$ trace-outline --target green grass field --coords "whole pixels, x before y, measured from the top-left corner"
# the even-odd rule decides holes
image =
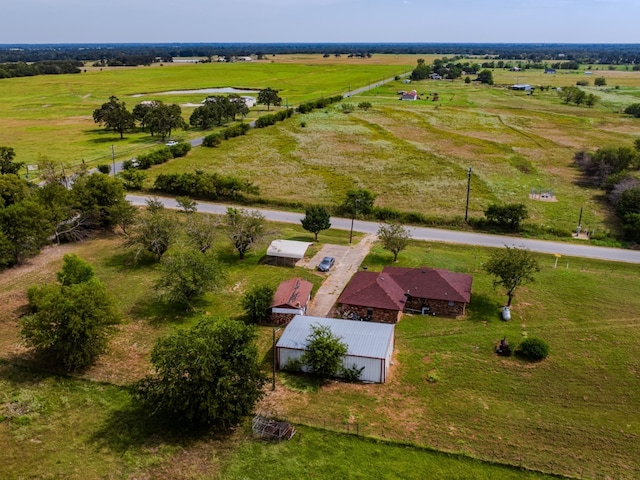
[[[359,385],[331,382],[323,386],[302,377],[278,373],[276,392],[268,392],[258,408],[303,424],[343,432],[348,424],[363,436],[431,448],[494,462],[581,478],[637,478],[640,473],[638,442],[640,396],[637,387],[639,341],[637,337],[640,279],[635,266],[563,257],[557,269],[552,256],[538,255],[542,268],[537,282],[518,290],[512,311],[512,322],[499,321],[499,308],[505,300],[480,267],[490,251],[485,249],[415,242],[399,256],[399,265],[440,267],[474,274],[473,294],[467,318],[455,320],[435,317],[406,316],[396,327],[396,354],[387,385]],[[45,478],[46,469],[60,472],[73,467],[71,478],[98,478],[110,467],[122,477],[161,472],[157,478],[174,478],[170,464],[185,465],[184,478],[238,478],[239,472],[276,453],[273,447],[229,438],[167,439],[132,413],[128,397],[121,387],[149,372],[148,353],[158,335],[192,324],[195,315],[157,303],[149,286],[157,276],[155,263],[131,264],[131,255],[121,249],[119,239],[113,236],[49,250],[22,271],[7,271],[0,275],[0,357],[5,363],[1,375],[0,416],[9,417],[0,423],[0,448],[15,479],[37,466],[32,477]],[[29,284],[53,280],[63,254],[73,250],[93,264],[97,274],[116,297],[126,319],[104,356],[77,380],[46,374],[29,373],[11,364],[43,367],[19,342],[16,322]],[[297,274],[319,285],[321,278],[312,271],[261,265],[264,246],[240,262],[222,236],[215,248],[230,273],[221,291],[207,295],[196,307],[207,315],[241,318],[240,295],[253,284],[278,282]],[[275,473],[307,472],[307,465],[318,465],[318,478],[327,478],[330,460],[314,456],[315,442],[346,443],[355,458],[366,458],[370,450],[384,452],[387,447],[321,433],[303,433],[298,454],[283,450],[287,460]],[[515,358],[498,358],[493,352],[494,343],[505,335],[514,347],[526,335],[543,337],[551,345],[551,356],[540,364],[529,364]],[[460,478],[481,478],[493,468],[480,462],[479,471],[466,471],[468,462],[453,461],[452,470],[443,466],[442,478],[460,470]],[[364,262],[373,271],[391,263],[391,254],[376,246]],[[261,327],[259,341],[265,370],[270,370],[272,329]],[[296,226],[272,225],[281,238],[309,239],[309,235]],[[328,231],[319,237],[322,242],[347,243],[347,232]],[[404,461],[400,456],[392,468],[404,473]],[[369,472],[371,467],[362,459],[361,472]],[[80,460],[95,451],[91,463]]]

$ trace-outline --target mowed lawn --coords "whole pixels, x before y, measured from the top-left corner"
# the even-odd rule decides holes
[[[640,393],[637,387],[639,341],[635,335],[640,321],[640,280],[636,266],[563,257],[555,269],[553,256],[537,255],[542,267],[536,282],[517,291],[511,322],[500,322],[498,312],[506,297],[491,287],[491,279],[481,270],[490,250],[414,242],[400,257],[398,265],[446,268],[474,274],[473,297],[466,319],[407,316],[396,327],[396,352],[387,385],[362,385],[330,382],[326,384],[278,372],[276,392],[269,391],[258,408],[304,424],[344,432],[347,425],[364,436],[468,455],[489,461],[585,478],[636,478],[640,475],[639,422]],[[70,478],[101,478],[110,470],[116,477],[189,478],[242,478],[242,473],[282,452],[283,459],[271,474],[261,467],[255,471],[265,478],[308,476],[310,466],[317,466],[317,478],[329,478],[333,461],[338,471],[370,472],[376,463],[366,458],[396,458],[389,470],[404,478],[425,478],[407,470],[407,465],[417,461],[426,472],[445,461],[437,457],[424,460],[420,450],[389,446],[302,428],[300,437],[278,447],[250,442],[244,429],[222,437],[215,432],[194,439],[164,433],[142,421],[122,387],[149,372],[148,354],[157,336],[193,324],[196,315],[160,304],[153,296],[152,285],[159,272],[154,262],[131,263],[131,255],[121,248],[121,240],[114,236],[47,251],[17,273],[10,270],[0,275],[0,350],[2,356],[0,411],[0,457],[11,478],[65,475]],[[24,291],[31,284],[52,280],[64,253],[74,251],[94,265],[97,273],[117,299],[126,320],[111,343],[108,353],[78,379],[26,370],[13,364],[45,370],[19,342],[16,320],[25,302]],[[275,267],[261,263],[266,244],[240,262],[221,233],[215,247],[229,274],[220,290],[207,295],[196,308],[205,315],[243,318],[238,299],[252,285],[277,282],[299,275],[319,285],[323,277],[309,270]],[[539,336],[549,342],[552,354],[544,362],[532,364],[513,358],[498,358],[493,352],[494,343],[505,336],[514,347],[526,336]],[[495,472],[482,463],[454,460],[450,467],[443,466],[440,478],[490,478],[515,478],[513,471]],[[272,330],[263,326],[259,330],[259,346],[265,371],[270,372]],[[296,226],[270,224],[273,237],[310,240],[310,235]],[[391,263],[391,255],[376,245],[363,264],[375,271]],[[318,456],[323,444],[343,445],[349,456]],[[320,242],[347,244],[347,232],[321,232]]]

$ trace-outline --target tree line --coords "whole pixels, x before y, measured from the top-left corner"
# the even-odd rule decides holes
[[[10,78],[43,75],[66,74],[74,74],[81,73],[81,69],[84,65],[83,62],[72,60],[46,60],[28,64],[24,62],[8,63],[0,63],[0,78]]]

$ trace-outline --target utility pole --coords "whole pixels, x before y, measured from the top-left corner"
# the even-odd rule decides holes
[[[273,338],[272,342],[273,348],[273,359],[272,382],[272,391],[275,391],[276,387],[276,363],[277,359],[276,350],[276,333],[282,329],[274,327],[272,331],[273,331]]]
[[[116,176],[115,165],[115,158],[114,145],[111,145],[112,166],[113,174],[114,178]]]
[[[470,189],[470,183],[472,171],[471,167],[469,167],[467,171],[468,180],[467,193],[466,199],[465,218],[465,222],[468,222],[468,211],[469,207]]]
[[[353,233],[354,223],[355,218],[357,215],[357,207],[360,200],[359,198],[356,198],[354,202],[354,212],[352,218],[350,233],[349,245],[350,244],[352,244]]]

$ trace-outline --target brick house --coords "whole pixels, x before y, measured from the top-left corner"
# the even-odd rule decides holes
[[[270,324],[279,325],[287,325],[292,318],[296,315],[306,315],[308,306],[310,302],[313,284],[300,278],[296,277],[281,283],[274,295],[273,301],[271,305],[271,314],[268,320]]]
[[[455,317],[464,315],[471,296],[472,276],[440,269],[420,268],[385,267],[382,272],[357,272],[347,286],[338,300],[342,312],[353,313],[362,318],[366,318],[372,321],[387,323],[397,323],[401,318],[403,312],[412,313],[441,315]]]

